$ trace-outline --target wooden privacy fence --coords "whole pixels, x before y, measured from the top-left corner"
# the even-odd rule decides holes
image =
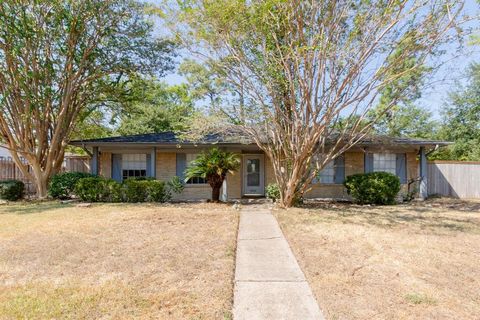
[[[24,182],[26,189],[27,193],[31,194],[35,193],[35,186],[34,182],[25,177],[21,171],[15,163],[11,158],[4,158],[0,160],[0,180],[15,179]],[[87,156],[66,156],[62,168],[62,172],[90,172],[90,158]],[[31,172],[31,168],[29,166],[28,170]]]
[[[480,162],[443,161],[428,162],[428,191],[429,195],[438,195],[455,197],[460,198],[480,198]]]

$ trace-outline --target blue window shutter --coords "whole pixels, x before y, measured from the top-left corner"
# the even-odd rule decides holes
[[[345,178],[345,161],[344,156],[343,154],[338,157],[334,159],[334,183],[337,184],[341,184],[344,182]]]
[[[373,153],[365,153],[364,160],[364,172],[367,173],[373,172]]]
[[[400,153],[396,154],[396,174],[399,178],[401,183],[403,184],[407,183],[406,161],[406,154],[404,153]]]
[[[151,163],[151,154],[146,154],[146,175],[147,177],[151,177],[153,176],[152,172],[151,168],[152,170]]]
[[[117,180],[115,181],[121,182],[122,180],[122,154],[112,154],[112,162],[111,171],[112,169],[111,175],[112,179]]]
[[[184,153],[177,153],[176,156],[176,174],[180,179],[183,182],[185,178],[185,170],[187,166],[186,159],[186,154]]]

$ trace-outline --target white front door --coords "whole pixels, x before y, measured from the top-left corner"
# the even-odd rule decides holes
[[[243,161],[243,195],[258,196],[264,196],[264,155],[244,155]]]

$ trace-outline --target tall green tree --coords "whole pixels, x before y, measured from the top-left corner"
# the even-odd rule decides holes
[[[227,86],[223,77],[212,68],[190,59],[186,59],[180,66],[178,70],[179,74],[185,77],[187,81],[189,91],[193,99],[197,100],[206,100],[210,107],[215,108],[221,104],[222,97],[227,89]]]
[[[394,105],[387,111],[380,115],[377,113],[382,112],[381,108],[372,110],[372,113],[368,115],[370,119],[378,117],[378,120],[375,121],[373,127],[375,133],[385,135],[399,137],[422,138],[433,138],[437,135],[438,127],[439,123],[432,118],[432,113],[426,109],[418,106],[413,103],[407,104],[400,103]]]
[[[373,129],[375,133],[392,136],[403,136],[415,138],[431,138],[434,136],[437,124],[432,118],[431,112],[415,104],[421,96],[424,83],[424,76],[429,73],[429,68],[424,65],[419,61],[420,58],[416,53],[404,59],[397,59],[402,53],[405,46],[412,46],[421,45],[417,42],[415,29],[411,32],[406,34],[403,40],[397,48],[395,52],[389,59],[398,60],[391,73],[401,75],[392,81],[381,91],[378,105],[371,109],[368,113],[367,119],[373,124]]]
[[[442,123],[438,138],[454,142],[454,144],[446,149],[434,154],[434,158],[450,160],[463,160],[480,161],[480,64],[476,63],[469,66],[467,84],[450,93],[448,101],[443,112]]]
[[[65,149],[79,119],[88,108],[93,108],[105,101],[120,83],[134,73],[160,75],[172,67],[172,42],[159,39],[155,39],[152,34],[152,24],[145,17],[145,6],[133,0],[54,0],[48,1],[26,0],[5,0],[0,2],[0,136],[12,153],[13,158],[25,176],[36,181],[37,196],[45,198],[48,179],[61,169]],[[26,159],[27,163],[22,162],[21,158]],[[27,170],[29,165],[33,171]]]
[[[308,190],[311,182],[328,162],[356,144],[367,134],[372,124],[365,126],[364,121],[369,110],[374,107],[382,91],[407,73],[423,68],[442,43],[452,41],[451,32],[463,7],[463,1],[434,0],[430,1],[411,0],[389,1],[333,1],[327,0],[309,1],[259,0],[190,0],[179,2],[181,16],[175,15],[175,24],[178,36],[187,47],[202,47],[194,51],[215,60],[231,86],[244,92],[242,108],[222,106],[222,111],[231,119],[237,119],[236,128],[256,143],[271,160],[276,181],[280,188],[280,204],[289,207]],[[401,68],[397,67],[405,60],[413,61],[412,65]],[[336,122],[343,120],[342,131],[338,132]]]
[[[194,113],[194,105],[193,100],[186,84],[168,86],[165,83],[150,79],[141,81],[135,85],[140,92],[136,91],[136,95],[140,98],[125,104],[120,108],[121,112],[118,116],[118,127],[116,130],[117,134],[126,135],[148,133],[167,131],[185,131],[189,126],[189,117]]]

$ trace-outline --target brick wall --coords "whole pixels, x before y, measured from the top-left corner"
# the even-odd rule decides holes
[[[176,175],[176,152],[157,152],[156,157],[156,179],[164,181],[168,181]]]
[[[106,178],[111,178],[111,174],[112,154],[109,152],[102,152],[100,156],[99,173],[102,176]]]
[[[273,166],[271,160],[267,157],[265,155],[265,186],[269,186],[267,185],[271,183],[276,183]]]
[[[157,168],[156,173],[156,178],[160,180],[167,181],[176,175],[176,152],[157,152],[157,157],[156,164]],[[305,196],[308,198],[348,198],[343,185],[335,184],[315,184]],[[364,172],[364,152],[349,152],[345,154],[345,176]],[[207,185],[197,185],[189,186],[187,185],[183,193],[174,197],[177,199],[185,199],[190,200],[207,199],[211,197],[211,188]],[[237,199],[242,197],[242,167],[236,174],[227,174],[227,194],[229,199]],[[409,152],[407,155],[407,176],[409,180],[418,177],[418,162],[416,152]],[[100,159],[100,175],[111,178],[111,152],[102,152]],[[272,162],[265,156],[265,186],[275,181]],[[407,191],[406,185],[402,185],[402,191]]]

